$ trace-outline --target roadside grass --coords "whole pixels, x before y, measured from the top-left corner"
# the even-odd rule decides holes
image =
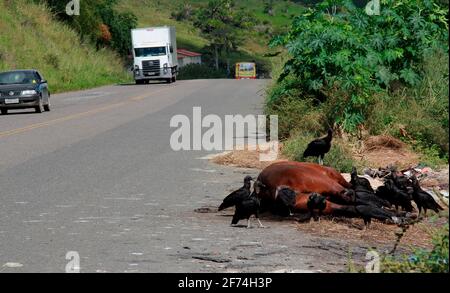
[[[90,88],[105,85],[130,81],[132,77],[127,74],[119,57],[107,49],[96,50],[90,43],[82,43],[77,33],[65,25],[55,20],[44,5],[31,3],[24,0],[18,0],[13,2],[0,1],[0,71],[16,69],[36,69],[40,70],[49,83],[50,91],[54,93]]]

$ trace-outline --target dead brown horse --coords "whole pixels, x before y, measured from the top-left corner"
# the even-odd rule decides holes
[[[339,172],[332,168],[319,165],[314,163],[296,162],[287,161],[275,163],[264,169],[258,176],[258,181],[262,183],[262,187],[259,193],[261,200],[262,209],[270,209],[271,205],[275,202],[275,196],[277,188],[281,186],[287,186],[297,192],[295,207],[295,212],[308,212],[307,203],[309,195],[313,192],[319,193],[327,197],[327,204],[323,214],[343,214],[352,213],[353,209],[348,205],[352,200],[344,195],[346,188],[351,188],[351,184],[344,179]]]

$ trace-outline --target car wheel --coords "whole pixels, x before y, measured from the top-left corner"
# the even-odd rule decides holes
[[[135,81],[137,85],[142,85],[144,82],[144,80],[137,80]]]
[[[8,109],[6,109],[2,108],[1,111],[2,116],[3,115],[7,115],[8,113]]]
[[[38,106],[35,107],[36,114],[37,113],[42,113],[44,112],[44,108],[42,98],[40,98],[39,101]]]
[[[50,111],[51,109],[50,101],[49,100],[47,105],[44,105],[44,110],[46,111]]]
[[[168,78],[167,80],[166,78],[166,82],[169,84],[172,83],[172,78]]]
[[[172,82],[176,83],[175,82],[177,81],[177,77],[175,76],[172,77]]]

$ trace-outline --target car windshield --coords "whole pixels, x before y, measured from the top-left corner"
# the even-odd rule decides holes
[[[136,57],[145,57],[158,56],[162,56],[166,55],[166,48],[164,47],[149,47],[147,48],[137,48],[135,49],[135,53]]]
[[[0,73],[0,85],[13,84],[32,84],[36,83],[38,78],[37,77],[35,73],[30,71],[15,71],[13,72],[8,72]]]

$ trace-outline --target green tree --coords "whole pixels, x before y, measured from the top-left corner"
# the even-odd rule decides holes
[[[200,30],[202,35],[209,40],[211,46],[215,57],[215,68],[219,70],[219,57],[222,52],[229,52],[236,49],[241,42],[237,29],[241,26],[241,22],[238,16],[242,14],[236,8],[234,0],[210,0],[206,6],[198,10],[193,24]]]
[[[137,26],[137,18],[134,14],[127,12],[119,13],[113,9],[116,4],[117,4],[118,0],[104,0],[100,2],[99,0],[96,8],[102,22],[108,26],[110,30],[112,36],[111,47],[120,54],[124,56],[128,54],[130,49],[131,43],[131,35],[130,31]]]

